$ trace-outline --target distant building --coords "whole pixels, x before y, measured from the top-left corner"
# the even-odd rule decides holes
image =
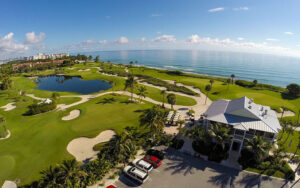
[[[52,100],[48,98],[45,99],[41,102],[38,104],[48,104],[52,103]]]
[[[35,60],[50,59],[55,59],[59,58],[68,57],[69,55],[69,53],[65,53],[51,54],[38,53],[36,56],[32,56],[26,57],[26,60],[30,61],[31,60]]]
[[[279,122],[275,111],[271,110],[269,106],[265,106],[253,103],[253,100],[246,97],[242,97],[231,101],[221,99],[217,101],[213,102],[204,114],[204,126],[209,130],[210,124],[214,122],[229,126],[231,130],[230,132],[233,137],[232,141],[230,144],[230,150],[240,152],[243,147],[247,144],[245,140],[246,138],[251,140],[255,136],[262,136],[265,141],[274,142],[278,134],[281,129],[281,126]]]

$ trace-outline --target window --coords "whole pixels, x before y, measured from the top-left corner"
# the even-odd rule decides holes
[[[256,131],[255,135],[259,137],[264,135],[264,132],[262,131],[256,130]]]
[[[274,134],[272,133],[266,132],[264,137],[267,138],[268,138],[272,139],[274,136]]]
[[[254,129],[250,129],[245,133],[252,135],[256,134],[255,133],[255,130]]]
[[[243,136],[244,135],[244,131],[236,129],[235,131],[235,135],[242,135]]]

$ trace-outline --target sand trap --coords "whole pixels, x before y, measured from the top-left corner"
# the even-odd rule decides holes
[[[283,116],[284,117],[296,116],[295,115],[295,113],[294,112],[289,110],[285,110]],[[280,113],[276,112],[278,118],[280,118],[282,115],[282,113]],[[282,110],[284,109],[280,108],[282,112]]]
[[[0,138],[0,140],[4,140],[9,138],[11,135],[10,131],[8,129],[7,131],[8,133],[6,137],[2,138]]]
[[[1,108],[5,109],[3,110],[5,111],[9,111],[14,109],[15,108],[17,107],[13,104],[15,103],[8,103],[7,105],[0,107]]]
[[[80,110],[72,110],[69,115],[62,117],[62,120],[66,121],[74,119],[78,117],[79,117],[79,116],[81,112]]]
[[[101,132],[99,135],[94,138],[89,138],[83,137],[77,138],[75,139],[70,142],[69,143],[67,147],[67,151],[76,158],[77,161],[83,161],[96,158],[98,152],[93,150],[93,146],[99,143],[106,142],[110,140],[115,134],[115,132],[111,130],[108,130]]]

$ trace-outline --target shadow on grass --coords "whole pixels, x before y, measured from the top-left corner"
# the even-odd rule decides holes
[[[293,100],[299,98],[299,96],[292,96],[287,93],[281,93],[281,97],[284,99],[289,100]]]
[[[115,102],[117,100],[115,98],[111,97],[109,98],[105,98],[95,104],[111,104]]]

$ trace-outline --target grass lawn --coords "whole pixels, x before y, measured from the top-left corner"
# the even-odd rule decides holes
[[[247,171],[256,173],[266,175],[280,178],[284,179],[285,178],[285,174],[282,172],[278,170],[275,170],[277,171],[271,173],[271,172],[267,170],[263,171],[265,170],[261,170],[254,168],[246,168],[245,170]]]
[[[139,118],[141,111],[152,106],[152,105],[146,102],[145,104],[133,103],[127,103],[128,96],[119,96],[105,95],[69,109],[65,112],[59,111],[54,111],[34,116],[21,116],[27,110],[27,106],[32,103],[32,99],[28,97],[26,103],[22,100],[16,103],[17,108],[11,111],[6,112],[0,111],[1,115],[5,116],[7,121],[7,127],[11,132],[11,136],[9,139],[0,141],[0,185],[2,185],[4,180],[9,179],[13,180],[17,178],[21,178],[21,184],[25,184],[30,182],[39,178],[40,171],[65,159],[73,158],[66,150],[67,145],[72,139],[83,136],[93,137],[97,135],[103,130],[112,129],[119,133],[127,126],[138,126],[139,122]],[[79,118],[69,121],[63,121],[60,119],[74,109],[80,109],[82,113]],[[111,103],[102,103],[103,99],[107,97],[112,97],[116,100]]]

